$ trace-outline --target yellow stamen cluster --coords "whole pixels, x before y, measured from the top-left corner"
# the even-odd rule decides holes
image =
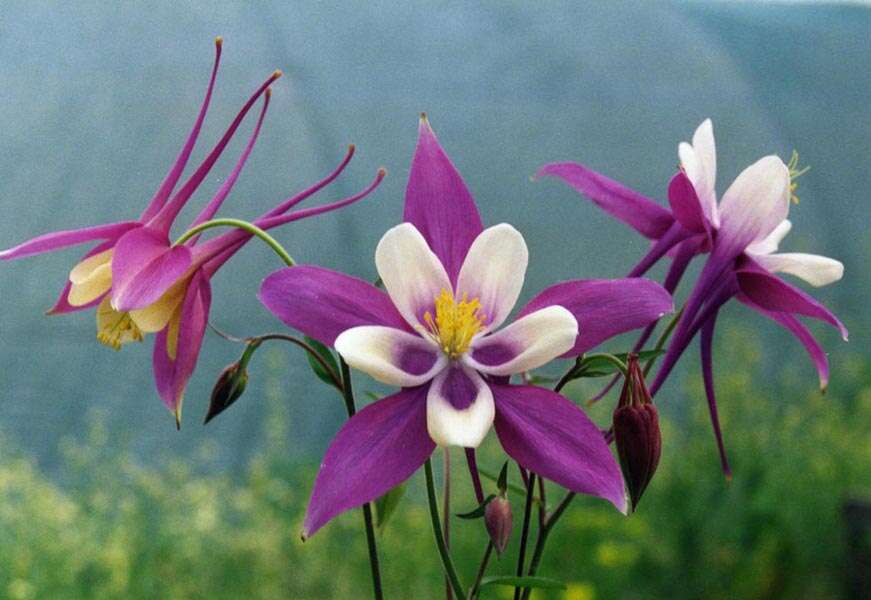
[[[481,311],[480,301],[476,298],[469,300],[465,292],[458,303],[451,291],[443,289],[440,295],[434,299],[435,313],[435,319],[429,310],[424,315],[424,319],[434,338],[446,354],[453,359],[458,358],[468,350],[473,338],[484,326],[485,315]]]
[[[113,309],[107,296],[97,309],[97,338],[99,342],[116,350],[120,350],[123,344],[135,341],[142,341],[143,337],[142,332],[132,319],[128,312],[119,312]]]
[[[796,193],[799,184],[794,180],[807,173],[810,169],[810,166],[806,166],[802,168],[798,168],[799,160],[799,155],[797,151],[793,150],[791,157],[787,165],[790,177],[790,189],[791,199],[793,203],[798,204],[800,200]]]

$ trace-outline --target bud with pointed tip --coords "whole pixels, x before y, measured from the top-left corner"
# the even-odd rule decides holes
[[[248,382],[248,374],[247,369],[240,364],[240,362],[236,362],[226,367],[219,376],[212,391],[210,403],[208,411],[205,417],[204,424],[206,424],[236,401],[244,392]]]
[[[485,525],[494,547],[498,554],[502,554],[507,546],[511,536],[513,521],[510,503],[506,497],[501,495],[493,498],[487,505],[485,511]]]
[[[628,358],[628,370],[618,405],[613,414],[613,431],[621,467],[627,485],[633,512],[639,501],[657,468],[661,451],[661,436],[656,408],[653,404],[636,355],[631,353]]]

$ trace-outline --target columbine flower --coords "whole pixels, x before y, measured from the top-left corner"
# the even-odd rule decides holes
[[[625,512],[626,502],[620,471],[599,430],[578,407],[555,392],[529,385],[510,385],[507,378],[562,356],[575,356],[619,333],[644,326],[672,309],[671,297],[656,284],[642,279],[570,281],[546,289],[522,309],[514,323],[501,329],[519,296],[527,264],[527,247],[521,234],[507,223],[484,229],[473,198],[424,117],[407,187],[404,223],[387,231],[376,249],[376,265],[387,293],[363,281],[312,265],[279,270],[264,281],[260,294],[263,304],[287,324],[337,349],[349,364],[386,383],[403,387],[402,391],[365,407],[344,425],[329,448],[315,484],[304,525],[304,535],[309,536],[338,514],[376,498],[417,471],[437,445],[477,447],[493,424],[504,450],[523,466],[574,491],[603,497]]]
[[[118,256],[133,259],[115,262],[123,274],[123,301],[132,303],[118,307],[116,295],[111,299],[116,311],[124,311],[143,333],[156,333],[153,357],[154,374],[159,395],[179,423],[185,388],[195,369],[208,320],[211,300],[210,280],[223,265],[252,238],[252,234],[242,230],[234,230],[201,243],[197,236],[182,245],[172,246],[167,239],[159,240],[144,229],[140,235],[122,238],[119,244]],[[380,168],[374,181],[362,191],[348,198],[321,206],[295,211],[291,209],[330,183],[344,170],[354,153],[352,145],[345,158],[333,173],[306,190],[286,200],[253,222],[260,228],[267,230],[295,221],[336,210],[364,198],[377,188],[386,172]]]
[[[843,266],[838,260],[810,254],[775,252],[791,226],[787,217],[796,177],[802,173],[793,159],[788,167],[778,156],[766,156],[743,171],[726,191],[718,205],[716,193],[716,151],[711,121],[706,119],[695,132],[692,142],[679,145],[681,169],[669,186],[670,213],[654,202],[580,165],[565,163],[546,165],[539,174],[556,175],[591,198],[604,209],[655,241],[651,250],[633,270],[633,276],[642,273],[669,251],[675,258],[664,285],[672,292],[690,260],[699,252],[711,253],[689,297],[669,348],[650,390],[653,395],[657,392],[694,336],[701,330],[701,355],[705,388],[724,471],[729,472],[717,416],[712,370],[711,345],[717,315],[723,304],[733,297],[789,330],[805,347],[818,371],[821,389],[828,384],[828,359],[818,343],[797,315],[823,320],[839,329],[843,338],[847,338],[847,329],[828,309],[801,290],[781,280],[773,273],[786,273],[799,277],[814,286],[826,285],[842,278]]]
[[[109,294],[113,287],[113,275],[116,247],[125,234],[168,232],[176,216],[213,167],[243,119],[260,96],[267,92],[269,85],[281,75],[280,71],[274,72],[247,101],[221,139],[190,178],[173,197],[172,192],[179,180],[191,154],[208,109],[220,61],[222,42],[220,37],[215,40],[216,53],[206,94],[194,125],[182,149],[149,204],[137,220],[51,233],[33,239],[0,253],[0,259],[8,260],[30,256],[92,241],[101,241],[74,266],[55,306],[49,310],[49,314],[67,313],[97,306],[97,337],[103,343],[117,349],[128,342],[142,340],[142,331],[127,313],[117,311],[110,305]],[[260,119],[248,147],[231,175],[198,219],[209,219],[229,192],[247,158],[269,102],[264,102]]]

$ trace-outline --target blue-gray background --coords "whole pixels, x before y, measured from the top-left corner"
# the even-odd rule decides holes
[[[381,233],[398,220],[420,110],[424,110],[476,197],[486,223],[511,222],[524,232],[532,254],[524,297],[561,278],[620,276],[645,249],[645,242],[554,181],[531,182],[529,176],[544,162],[573,159],[582,161],[659,199],[676,166],[676,148],[704,117],[713,117],[718,141],[720,191],[746,165],[768,152],[787,157],[794,148],[813,169],[800,183],[801,204],[791,211],[795,227],[784,248],[836,256],[847,264],[845,281],[814,293],[836,310],[852,329],[851,350],[824,327],[814,327],[832,354],[835,387],[840,359],[867,347],[871,236],[867,231],[871,121],[871,11],[857,6],[652,3],[494,3],[488,6],[359,2],[332,8],[320,3],[188,4],[142,7],[83,2],[75,7],[27,2],[2,6],[0,21],[0,247],[48,231],[136,217],[150,198],[192,123],[206,83],[215,35],[225,36],[223,65],[210,113],[194,158],[202,157],[247,96],[274,67],[284,69],[259,143],[223,214],[250,218],[329,171],[352,141],[359,153],[344,177],[319,197],[325,201],[361,188],[383,164],[391,175],[375,196],[349,210],[286,227],[277,234],[295,258],[374,279],[372,253]],[[251,392],[230,412],[205,429],[198,424],[215,374],[238,355],[239,348],[210,334],[186,398],[184,427],[179,434],[152,386],[149,342],[116,353],[95,343],[93,312],[43,318],[81,251],[75,250],[0,265],[0,430],[52,468],[59,438],[80,433],[90,406],[106,407],[112,427],[125,433],[141,458],[182,455],[204,441],[215,441],[225,465],[241,465],[260,442],[262,360],[253,366]],[[216,277],[212,322],[231,332],[248,335],[282,328],[254,298],[261,278],[280,265],[271,252],[253,243]],[[286,383],[298,458],[317,457],[342,418],[342,407],[308,372],[299,354],[289,354],[295,366]],[[740,307],[731,307],[723,323],[751,318],[768,335],[765,359],[774,370],[795,362],[810,387],[816,380],[800,346]],[[251,126],[250,120],[192,203],[203,203],[227,173]],[[686,401],[675,382],[670,410],[679,411]]]

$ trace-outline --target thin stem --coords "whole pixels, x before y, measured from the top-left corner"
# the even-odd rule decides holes
[[[223,331],[209,322],[208,325],[216,334],[225,339],[234,343],[255,344],[259,345],[262,341],[277,340],[286,341],[294,344],[305,350],[327,373],[330,378],[333,385],[341,392],[343,392],[343,383],[333,367],[309,344],[302,339],[290,335],[275,333],[261,335],[244,338],[237,337]]]
[[[616,366],[625,377],[628,369],[625,363],[613,354],[603,352],[601,353],[594,353],[585,355],[584,362],[587,362],[593,359],[604,359],[610,362]]]
[[[245,340],[249,342],[259,341],[278,340],[286,341],[296,345],[303,349],[324,369],[337,389],[344,394],[344,386],[342,380],[331,365],[309,344],[303,340],[290,335],[274,333],[255,337]]]
[[[350,370],[348,365],[340,355],[339,357],[340,367],[343,384],[342,389],[347,412],[349,417],[353,417],[356,413],[355,403],[353,393]]]
[[[434,536],[444,570],[454,592],[458,598],[463,598],[464,590],[460,581],[444,540],[443,533],[440,521],[431,460],[427,459],[424,465],[427,493],[428,505],[430,513]]]
[[[473,600],[477,596],[481,582],[486,571],[491,557],[494,546],[491,539],[487,544],[484,554],[482,558],[473,584],[469,592],[468,599]]]
[[[531,513],[535,484],[536,473],[530,471],[527,486],[527,493],[525,502],[523,523],[522,527],[516,574],[518,577],[522,577],[524,569],[526,549],[528,540]],[[514,600],[519,600],[522,592],[523,587],[515,587]]]
[[[554,391],[558,393],[585,368],[581,366],[582,359],[579,358],[573,366],[563,375],[555,386]]]
[[[376,600],[383,600],[383,595],[375,533],[370,502],[362,505],[363,517],[369,555],[374,596]],[[342,375],[342,390],[349,418],[354,416],[356,412],[351,379],[350,370],[346,362],[340,356],[340,364]]]
[[[444,538],[446,548],[450,551],[450,488],[451,468],[449,447],[445,447],[443,452],[444,462],[443,489],[443,504],[444,526]],[[448,577],[445,578],[446,594],[446,600],[453,600],[453,596]]]
[[[208,229],[216,227],[226,226],[241,229],[259,238],[272,248],[279,257],[284,261],[287,266],[294,266],[295,262],[279,242],[258,226],[254,224],[243,220],[228,218],[223,218],[206,221],[186,231],[174,244],[176,246],[183,244],[191,238]]]
[[[528,572],[528,576],[534,576],[541,561],[548,536],[555,525],[574,498],[576,494],[569,491],[551,515],[545,520],[545,524],[539,531]],[[531,588],[528,588],[523,591],[522,600],[528,600],[531,593]]]
[[[684,307],[682,307],[673,317],[666,328],[658,339],[654,347],[656,351],[660,350],[664,347],[677,325],[684,311]],[[647,361],[643,371],[645,378],[647,377],[655,362],[656,358],[655,356]]]
[[[539,496],[540,500],[538,509],[539,523],[540,528],[544,527],[547,515],[547,507],[545,487],[545,481],[543,477],[538,476]]]
[[[485,499],[477,465],[475,452],[475,448],[465,448],[465,453],[470,474],[473,482],[473,486],[476,498],[479,505],[483,503]]]

